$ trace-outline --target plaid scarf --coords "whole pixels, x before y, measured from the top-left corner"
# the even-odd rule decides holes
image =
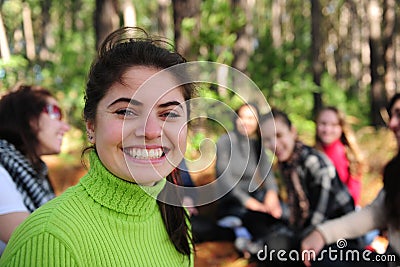
[[[0,163],[10,175],[16,185],[17,189],[21,194],[25,205],[30,212],[32,212],[48,201],[55,197],[54,192],[47,175],[48,170],[44,162],[42,162],[42,167],[40,172],[35,171],[30,162],[26,157],[11,144],[5,140],[0,139]]]
[[[288,199],[288,204],[290,209],[289,224],[299,229],[303,228],[304,224],[309,217],[310,207],[309,201],[304,190],[303,186],[298,174],[297,169],[300,165],[302,160],[301,153],[303,146],[302,142],[296,141],[293,153],[290,159],[286,162],[279,163],[279,166],[282,173],[283,179],[287,189]]]

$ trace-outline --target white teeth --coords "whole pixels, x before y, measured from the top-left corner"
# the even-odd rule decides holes
[[[163,151],[161,148],[153,149],[143,149],[134,148],[130,149],[125,149],[124,151],[127,153],[132,157],[138,159],[153,159],[162,157]]]

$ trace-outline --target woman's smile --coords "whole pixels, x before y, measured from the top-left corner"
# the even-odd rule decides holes
[[[123,152],[129,157],[133,159],[136,162],[142,163],[146,163],[150,162],[152,163],[156,163],[160,162],[165,159],[167,153],[168,153],[169,149],[165,147],[159,146],[161,147],[144,147],[146,148],[138,147],[131,147],[123,148]]]

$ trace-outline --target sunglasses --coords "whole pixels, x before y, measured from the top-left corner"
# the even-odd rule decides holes
[[[58,120],[62,120],[62,111],[60,107],[56,105],[52,104],[45,104],[47,105],[43,108],[43,112],[47,113],[50,117],[51,119]]]

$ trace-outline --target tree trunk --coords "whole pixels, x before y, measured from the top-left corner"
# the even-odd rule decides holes
[[[123,6],[123,10],[124,26],[128,26],[135,27],[137,24],[137,20],[135,7],[134,6],[130,0],[125,0]]]
[[[381,41],[381,8],[376,0],[371,0],[369,3],[369,12],[368,12],[370,24],[370,39],[371,61],[371,120],[373,126],[377,127],[381,127],[385,125],[381,115],[381,109],[385,107],[386,101],[385,91],[384,86],[384,63],[383,59],[384,53]]]
[[[361,18],[358,11],[361,7],[357,3],[351,2],[352,4],[350,8],[351,13],[350,28],[351,33],[350,48],[353,47],[352,52],[351,50],[352,55],[350,63],[350,73],[351,77],[354,77],[355,81],[355,85],[351,88],[353,94],[358,94],[362,85],[361,81],[362,79],[362,66],[361,59],[362,47],[362,43]],[[346,77],[348,81],[350,77]]]
[[[283,41],[282,40],[282,27],[281,18],[282,14],[281,5],[282,0],[273,0],[272,3],[272,9],[271,7],[272,13],[272,19],[271,24],[272,22],[271,30],[273,47],[277,49],[281,47]]]
[[[96,37],[96,50],[100,46],[103,41],[112,31],[116,30],[119,26],[118,5],[118,0],[96,0],[96,7],[94,16],[94,20]]]
[[[200,25],[200,8],[201,0],[172,0],[173,7],[174,27],[174,34],[176,49],[186,58],[190,60],[197,58],[198,49],[192,45],[190,38],[182,32],[182,23],[185,18],[193,18],[196,22],[193,30],[190,34],[193,39],[197,39],[199,37]]]
[[[254,18],[253,12],[255,4],[255,0],[233,0],[232,3],[234,11],[236,14],[243,10],[244,14],[245,12],[246,22],[244,26],[236,32],[237,38],[233,48],[233,54],[234,58],[231,66],[244,73],[247,73],[247,68],[250,57],[254,50],[254,27],[252,21],[253,16]]]
[[[313,79],[314,83],[320,88],[321,84],[321,78],[324,68],[320,53],[320,49],[322,45],[322,40],[320,30],[322,19],[321,6],[319,0],[311,0],[312,6],[312,24],[311,28],[312,42],[312,47],[311,45]],[[313,113],[314,117],[322,107],[322,95],[319,89],[318,91],[313,93],[314,102]]]
[[[10,51],[8,42],[5,29],[1,12],[0,13],[0,46],[1,56],[4,62],[8,62],[10,59]]]
[[[358,8],[359,6],[358,13],[361,20],[361,55],[362,73],[361,84],[362,88],[366,88],[370,85],[371,79],[371,73],[370,69],[371,59],[371,54],[369,42],[370,30],[368,19],[368,2],[363,0],[358,0],[357,3]]]
[[[168,35],[167,29],[168,29],[171,23],[170,16],[168,10],[169,5],[170,7],[171,1],[172,0],[158,0],[158,17],[157,15],[158,21],[158,33],[162,36],[167,37]]]
[[[351,32],[351,38],[349,46],[350,51],[352,54],[352,58],[350,64],[350,77],[346,77],[347,81],[352,78],[356,81],[351,90],[352,95],[359,95],[362,90],[369,86],[370,78],[370,58],[369,37],[368,18],[366,14],[365,1],[361,0],[354,0],[349,2],[351,6],[350,10],[352,15],[350,22]]]
[[[22,17],[23,19],[23,26],[25,38],[26,46],[26,52],[27,58],[31,61],[35,59],[36,55],[35,48],[35,44],[33,31],[31,14],[31,10],[28,3],[23,3]]]
[[[395,7],[396,3],[395,0],[384,0],[384,10],[383,17],[384,21],[383,42],[385,57],[384,55],[385,65],[385,70],[384,81],[386,94],[389,100],[395,93],[396,91],[396,84],[395,75],[396,77],[395,52],[394,42],[395,32],[396,18]]]
[[[394,59],[395,57],[395,64],[396,66],[400,66],[400,27],[396,26],[395,27],[395,33],[394,40],[395,54]],[[400,69],[398,68],[396,68],[395,79],[397,87],[400,86]],[[400,18],[400,10],[398,7],[395,11],[396,20],[396,24],[398,24],[397,19],[398,18]],[[396,91],[399,92],[399,90]]]
[[[51,18],[50,14],[51,4],[51,0],[45,0],[41,2],[42,13],[41,18],[41,36],[39,45],[40,49],[39,53],[39,57],[41,61],[46,61],[50,60],[50,55],[49,48],[55,45],[55,42],[53,37],[51,33]]]

